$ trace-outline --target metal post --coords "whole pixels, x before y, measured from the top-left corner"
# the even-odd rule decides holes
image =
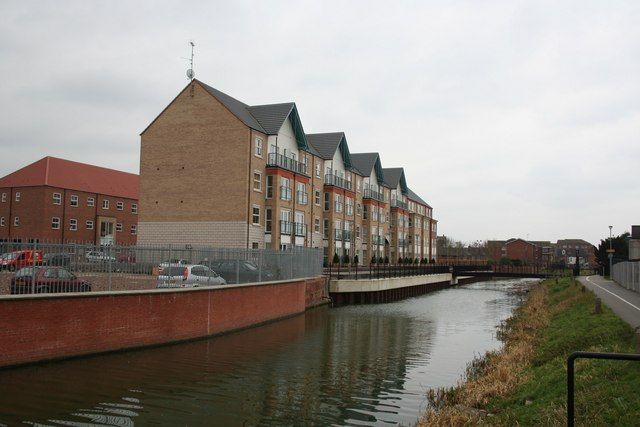
[[[111,260],[112,248],[112,244],[107,247],[109,248],[107,253],[108,259],[108,288],[110,292],[112,289],[112,276],[111,278],[112,272],[112,265]]]
[[[613,274],[612,269],[612,260],[613,256],[612,241],[612,225],[609,226],[610,232],[610,237],[609,241],[610,245],[609,252],[609,276],[612,281]]]
[[[35,287],[36,267],[36,252],[37,244],[35,239],[33,240],[32,261],[32,276],[31,293],[34,294],[35,292]]]

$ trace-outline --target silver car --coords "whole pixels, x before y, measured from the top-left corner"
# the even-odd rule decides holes
[[[189,287],[226,285],[226,280],[208,267],[203,265],[171,265],[163,268],[157,280],[157,288],[168,288]]]

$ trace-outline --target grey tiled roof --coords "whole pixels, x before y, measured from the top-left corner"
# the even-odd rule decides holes
[[[385,183],[391,188],[396,189],[400,181],[401,177],[403,173],[403,168],[383,168]]]
[[[341,141],[344,136],[344,132],[335,132],[331,133],[327,133],[307,134],[307,140],[310,144],[316,150],[320,157],[326,160],[332,159]]]
[[[274,104],[251,106],[247,108],[251,115],[260,123],[266,134],[271,135],[276,135],[291,112],[294,106],[293,101],[288,103]]]
[[[407,196],[411,199],[425,205],[430,208],[432,207],[425,201],[421,198],[414,192],[413,192],[409,187]]]
[[[246,125],[251,128],[260,132],[267,133],[263,127],[249,111],[247,105],[240,101],[198,80],[196,81],[213,96],[221,102],[226,108]]]
[[[366,177],[370,176],[376,162],[380,154],[373,152],[375,153],[351,153],[352,165],[359,171],[361,175]]]

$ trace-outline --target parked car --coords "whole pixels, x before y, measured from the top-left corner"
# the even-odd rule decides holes
[[[85,253],[85,259],[90,262],[106,262],[110,261],[115,262],[116,258],[112,256],[109,256],[107,253],[99,251],[89,251]]]
[[[264,268],[260,271],[259,267],[254,262],[246,260],[235,260],[213,261],[207,261],[205,260],[200,263],[208,266],[219,274],[229,283],[246,283],[275,280],[275,275],[270,271]]]
[[[157,280],[157,288],[190,287],[221,285],[225,285],[227,281],[208,267],[203,265],[178,265],[164,267]]]
[[[41,265],[43,261],[43,252],[40,250],[32,251],[34,250],[22,250],[6,253],[0,256],[0,270],[5,269],[12,271],[18,270],[26,266]]]
[[[159,265],[158,272],[160,276],[165,268],[174,266],[178,267],[186,265],[192,265],[191,261],[184,259],[170,259],[172,260],[165,261],[160,263]]]
[[[69,267],[71,262],[71,254],[67,253],[45,253],[43,260],[43,265],[54,266]]]
[[[85,292],[91,291],[91,284],[83,280],[76,277],[73,273],[62,267],[40,266],[42,267],[35,267],[35,283],[34,280],[34,267],[26,267],[21,269],[12,277],[10,287],[11,294],[31,294],[35,289],[35,293]],[[33,282],[36,286],[31,286]]]

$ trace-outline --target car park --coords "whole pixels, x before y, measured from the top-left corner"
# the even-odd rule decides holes
[[[85,253],[85,259],[90,262],[109,262],[107,261],[115,262],[116,258],[107,254],[107,253],[100,251],[89,251]]]
[[[164,267],[157,280],[157,288],[193,287],[205,286],[226,285],[225,279],[208,267],[203,265],[174,265]]]
[[[87,292],[91,291],[91,284],[83,280],[76,277],[73,273],[62,267],[41,266],[39,267],[26,267],[18,270],[11,280],[10,287],[11,294],[21,294],[40,293],[82,292]]]
[[[259,266],[254,262],[246,260],[233,260],[211,261],[204,260],[200,263],[208,266],[219,274],[229,283],[250,283],[254,282],[275,280],[275,276],[270,270],[263,268],[261,271]]]
[[[2,254],[0,257],[0,270],[7,269],[5,270],[14,271],[27,266],[41,265],[43,261],[43,252],[39,250],[34,251],[32,250],[19,250]]]
[[[45,253],[43,260],[43,265],[51,266],[55,266],[68,267],[70,266],[72,254],[66,253]]]

